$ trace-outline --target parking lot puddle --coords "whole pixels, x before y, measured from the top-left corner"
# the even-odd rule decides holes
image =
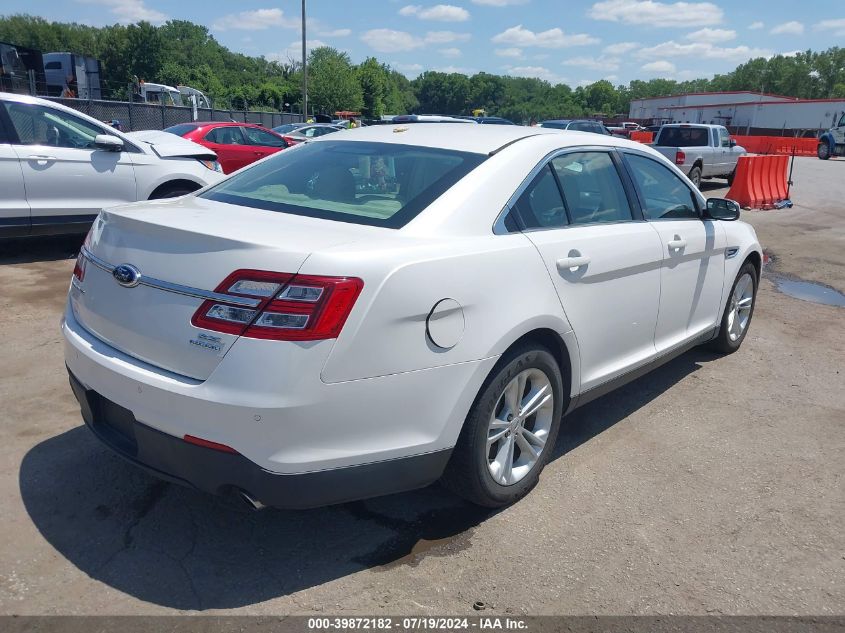
[[[845,294],[834,289],[817,283],[796,279],[789,278],[778,275],[769,275],[769,277],[776,285],[779,291],[794,298],[819,304],[845,307]]]

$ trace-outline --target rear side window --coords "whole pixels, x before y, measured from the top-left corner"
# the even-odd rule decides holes
[[[203,193],[202,197],[227,203],[272,211],[389,228],[401,228],[448,189],[485,160],[485,155],[388,143],[327,141],[301,144],[243,171]]]
[[[226,126],[212,129],[205,135],[204,139],[208,142],[225,145],[244,145],[244,139],[238,126]]]
[[[652,159],[632,154],[626,154],[626,160],[630,166],[633,178],[640,194],[645,217],[650,220],[671,219],[698,219],[699,215],[693,199],[693,193],[683,180],[665,166]]]
[[[627,197],[617,169],[610,155],[605,152],[579,152],[562,155],[550,161],[560,182],[572,225],[629,221],[633,218]]]
[[[569,223],[560,191],[550,165],[546,165],[537,175],[518,200],[514,208],[523,229],[554,228],[565,226]]]

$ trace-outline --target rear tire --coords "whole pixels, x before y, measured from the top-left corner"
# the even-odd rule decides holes
[[[698,190],[700,188],[702,177],[702,172],[700,166],[694,166],[690,171],[688,177]]]
[[[469,413],[442,480],[446,487],[474,504],[494,508],[511,504],[523,497],[534,487],[553,449],[561,423],[563,400],[563,382],[560,369],[553,355],[541,345],[527,344],[510,351],[500,360],[482,387]]]
[[[828,160],[831,156],[830,146],[827,142],[823,142],[818,144],[817,150],[817,154],[819,159],[824,160]]]
[[[729,354],[738,350],[744,339],[750,326],[756,301],[756,296],[758,283],[757,270],[751,262],[746,262],[740,270],[731,288],[721,322],[718,336],[709,345],[713,351],[723,354]]]

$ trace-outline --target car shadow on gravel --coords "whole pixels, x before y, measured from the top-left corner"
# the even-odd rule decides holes
[[[76,258],[85,237],[84,235],[71,235],[69,236],[52,236],[14,239],[0,239],[0,265],[28,263]]]
[[[420,491],[307,511],[249,510],[234,500],[217,498],[157,480],[113,455],[83,425],[43,441],[24,456],[19,475],[20,493],[29,516],[46,541],[87,576],[145,602],[181,610],[226,609],[250,605],[318,586],[368,568],[382,569],[403,565],[415,566],[426,556],[446,557],[471,546],[474,528],[496,513],[467,504],[436,485]],[[714,356],[696,349],[605,398],[590,403],[567,418],[552,459],[559,459],[652,400]]]

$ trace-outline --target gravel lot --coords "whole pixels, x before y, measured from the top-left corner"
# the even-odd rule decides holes
[[[724,359],[696,350],[566,419],[554,459],[533,494],[515,506],[493,514],[470,507],[439,488],[319,510],[248,512],[227,502],[155,480],[110,454],[83,426],[64,371],[58,324],[79,240],[57,239],[0,244],[0,322],[4,338],[0,363],[0,614],[143,614],[203,611],[207,613],[298,614],[474,614],[472,603],[482,601],[491,614],[844,614],[845,606],[845,309],[796,300],[777,291],[771,273],[812,280],[845,292],[845,160],[824,162],[797,158],[793,210],[744,212],[772,257],[748,338],[740,352]],[[710,196],[724,192],[716,184],[704,183]]]

